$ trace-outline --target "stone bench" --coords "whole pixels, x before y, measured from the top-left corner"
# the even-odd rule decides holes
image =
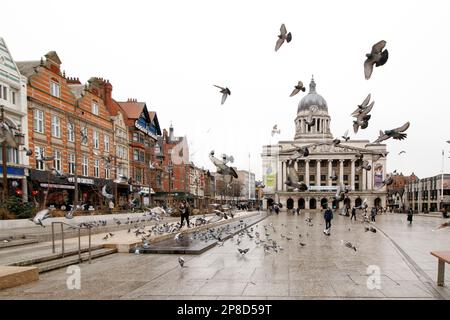
[[[438,258],[438,268],[437,285],[440,286],[444,286],[445,267],[445,263],[449,263],[450,265],[450,251],[434,251],[430,254]]]

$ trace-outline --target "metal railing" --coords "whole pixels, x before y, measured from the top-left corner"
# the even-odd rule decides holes
[[[64,230],[64,225],[66,225],[72,228],[77,229],[78,229],[78,251],[79,263],[82,263],[81,254],[81,231],[82,227],[78,226],[71,225],[63,222],[52,222],[52,253],[56,253],[55,246],[55,224],[59,224],[61,227],[61,240],[62,254],[62,258],[64,258],[65,254]],[[89,265],[91,262],[91,227],[87,225],[88,233],[88,239]]]

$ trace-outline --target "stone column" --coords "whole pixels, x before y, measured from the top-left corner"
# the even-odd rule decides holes
[[[308,159],[306,159],[305,162],[305,184],[309,186],[310,182],[310,181],[309,177],[310,179],[309,164],[310,160]]]
[[[341,184],[344,184],[344,161],[346,160],[341,160],[343,159],[339,160],[340,165],[339,172],[339,180]]]
[[[373,190],[373,182],[372,184],[373,179],[374,169],[372,160],[368,160],[369,162],[370,167],[371,165],[371,170],[367,172],[367,190]]]
[[[276,173],[277,179],[277,186],[276,190],[279,191],[283,190],[282,189],[282,163],[279,158],[278,160],[277,167],[277,175]]]
[[[287,187],[285,183],[284,183],[287,179],[287,161],[283,161],[283,173],[282,178],[283,176],[282,180],[283,178],[282,182],[283,186],[283,191],[286,191],[287,189]]]
[[[309,204],[309,197],[304,198],[305,200],[305,209],[310,209]]]
[[[351,186],[351,190],[354,190],[355,188],[355,164],[356,160],[352,159],[351,162],[351,180],[350,178]]]
[[[320,160],[316,160],[317,165],[316,168],[316,185],[319,186],[320,186],[321,181],[320,177],[321,173],[321,169],[320,164],[321,166],[321,162]]]
[[[332,181],[331,177],[332,173],[332,161],[334,161],[329,159],[328,162],[328,175],[327,179],[328,183],[328,186],[332,186]]]
[[[367,173],[365,169],[361,169],[362,181],[362,189],[363,191],[367,190],[366,182],[367,178],[366,180]]]

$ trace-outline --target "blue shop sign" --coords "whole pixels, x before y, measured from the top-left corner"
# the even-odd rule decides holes
[[[10,175],[23,176],[25,175],[24,170],[24,168],[14,167],[7,167],[7,174]],[[3,174],[3,166],[0,166],[0,174]]]

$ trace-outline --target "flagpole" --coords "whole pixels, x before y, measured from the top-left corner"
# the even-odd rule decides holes
[[[444,184],[444,161],[445,157],[444,154],[444,150],[442,150],[442,162],[441,179],[441,201],[443,207],[444,203],[443,205],[444,200],[443,188]]]

